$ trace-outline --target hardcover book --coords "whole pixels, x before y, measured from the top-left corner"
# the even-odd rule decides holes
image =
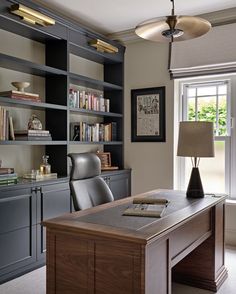
[[[166,208],[166,205],[160,204],[133,204],[123,212],[123,215],[130,216],[137,216],[150,217],[154,217],[161,218]]]
[[[169,203],[170,202],[166,199],[161,199],[145,197],[138,197],[133,199],[133,204],[124,211],[123,215],[132,216],[139,216],[152,217],[156,217],[161,218],[165,210]]]

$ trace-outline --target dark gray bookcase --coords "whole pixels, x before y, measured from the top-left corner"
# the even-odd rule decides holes
[[[70,144],[95,144],[104,145],[104,152],[111,152],[112,164],[122,169],[124,168],[123,149],[123,96],[124,56],[125,48],[121,44],[107,39],[103,36],[71,21],[63,18],[35,4],[31,1],[21,0],[17,1],[9,0],[3,0],[0,4],[0,28],[33,40],[43,43],[45,46],[45,55],[46,59],[45,64],[38,64],[8,55],[0,53],[0,67],[31,74],[45,78],[45,95],[46,99],[45,103],[38,103],[9,99],[4,97],[0,97],[0,105],[13,106],[23,108],[44,109],[46,118],[45,123],[46,127],[52,135],[53,141],[42,141],[38,142],[0,141],[0,144],[11,145],[46,145],[46,152],[50,157],[50,162],[52,166],[52,170],[62,176],[67,176],[69,172],[67,155]],[[69,126],[71,114],[88,115],[98,117],[102,117],[105,123],[113,121],[117,123],[117,141],[113,142],[71,142],[69,134]],[[90,110],[70,108],[68,99],[69,89],[71,84],[104,91],[104,98],[109,97],[110,101],[110,112],[103,112]],[[17,16],[13,15],[9,12],[9,7],[14,3],[20,3],[54,18],[56,22],[55,26],[42,27],[24,22]],[[73,54],[86,59],[103,65],[104,69],[104,81],[98,80],[70,72],[69,63],[69,54]],[[99,52],[88,44],[92,39],[101,39],[119,48],[119,52],[114,54]]]
[[[125,48],[120,44],[111,40],[72,21],[65,19],[42,7],[30,1],[22,0],[0,0],[0,28],[26,38],[45,44],[45,64],[38,64],[5,54],[0,53],[0,67],[39,76],[45,78],[45,102],[40,103],[10,99],[5,97],[0,97],[0,105],[25,109],[43,110],[45,114],[45,125],[52,135],[53,141],[0,141],[0,145],[45,145],[45,153],[49,155],[52,171],[58,173],[60,178],[41,182],[29,182],[25,181],[9,186],[0,186],[0,283],[15,277],[45,264],[45,231],[41,225],[41,221],[72,211],[73,207],[70,197],[69,180],[69,161],[67,155],[70,145],[79,144],[83,146],[87,144],[99,144],[88,142],[71,142],[69,133],[70,119],[72,115],[92,116],[102,118],[104,122],[117,122],[117,142],[98,142],[104,146],[104,152],[111,152],[112,164],[120,168],[116,171],[103,172],[102,176],[110,187],[116,200],[130,195],[130,170],[124,170],[123,131],[123,121],[124,105],[123,101],[124,71],[124,56]],[[104,91],[104,96],[110,99],[110,113],[90,110],[70,108],[68,99],[70,84],[74,84]],[[18,17],[9,13],[9,7],[16,2],[34,9],[55,19],[57,23],[53,26],[42,27],[25,23]],[[70,72],[69,59],[69,54],[72,54],[103,65],[104,73],[104,81],[94,79]],[[99,52],[88,44],[91,39],[100,39],[118,47],[119,52],[115,54],[103,53]]]

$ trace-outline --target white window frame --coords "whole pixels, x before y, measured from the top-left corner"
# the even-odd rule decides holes
[[[235,98],[236,96],[236,75],[224,75],[220,76],[205,77],[197,78],[193,78],[181,80],[175,80],[175,87],[178,91],[178,102],[176,105],[178,109],[176,113],[178,117],[176,121],[187,120],[187,98],[184,102],[184,89],[188,89],[184,86],[187,84],[196,84],[200,85],[205,84],[217,84],[223,82],[227,82],[227,113],[229,114],[227,117],[227,130],[230,136],[219,136],[215,137],[215,141],[225,141],[225,185],[226,193],[230,195],[231,197],[236,199],[236,136],[236,132],[234,124],[234,119],[231,117],[236,117],[236,102],[232,101],[231,97],[233,92]],[[175,156],[175,178],[174,187],[177,189],[185,190],[185,158]],[[178,127],[176,123],[175,132],[176,134],[178,131]],[[175,142],[175,148],[177,147],[177,142]],[[175,136],[175,141],[179,137]]]

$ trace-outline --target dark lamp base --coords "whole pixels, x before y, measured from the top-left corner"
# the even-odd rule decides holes
[[[193,167],[192,170],[190,179],[188,187],[186,194],[187,198],[202,198],[204,197],[204,193],[200,176],[199,170],[197,167]]]

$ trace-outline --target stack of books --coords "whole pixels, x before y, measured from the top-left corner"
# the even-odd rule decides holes
[[[17,130],[14,132],[15,140],[26,141],[47,141],[52,140],[52,138],[50,132],[47,130]]]
[[[133,199],[133,204],[130,205],[123,213],[123,215],[128,216],[134,216],[151,217],[155,217],[159,218],[162,217],[166,209],[166,208],[170,202],[166,199],[162,199],[143,197],[138,197]]]
[[[78,122],[76,123],[71,123],[70,126],[70,139],[73,141],[95,142],[100,142],[104,141],[106,142],[113,141],[117,141],[117,124],[116,122],[104,123],[98,123],[90,124],[86,122]]]
[[[14,169],[12,168],[0,168],[0,185],[4,185],[15,184],[17,183],[17,179],[18,179],[17,173],[14,173]]]
[[[0,92],[0,96],[5,97],[6,97],[14,99],[25,100],[36,102],[41,102],[41,100],[39,96],[39,94],[37,94],[26,92],[22,92],[15,90],[9,90],[11,91]]]

